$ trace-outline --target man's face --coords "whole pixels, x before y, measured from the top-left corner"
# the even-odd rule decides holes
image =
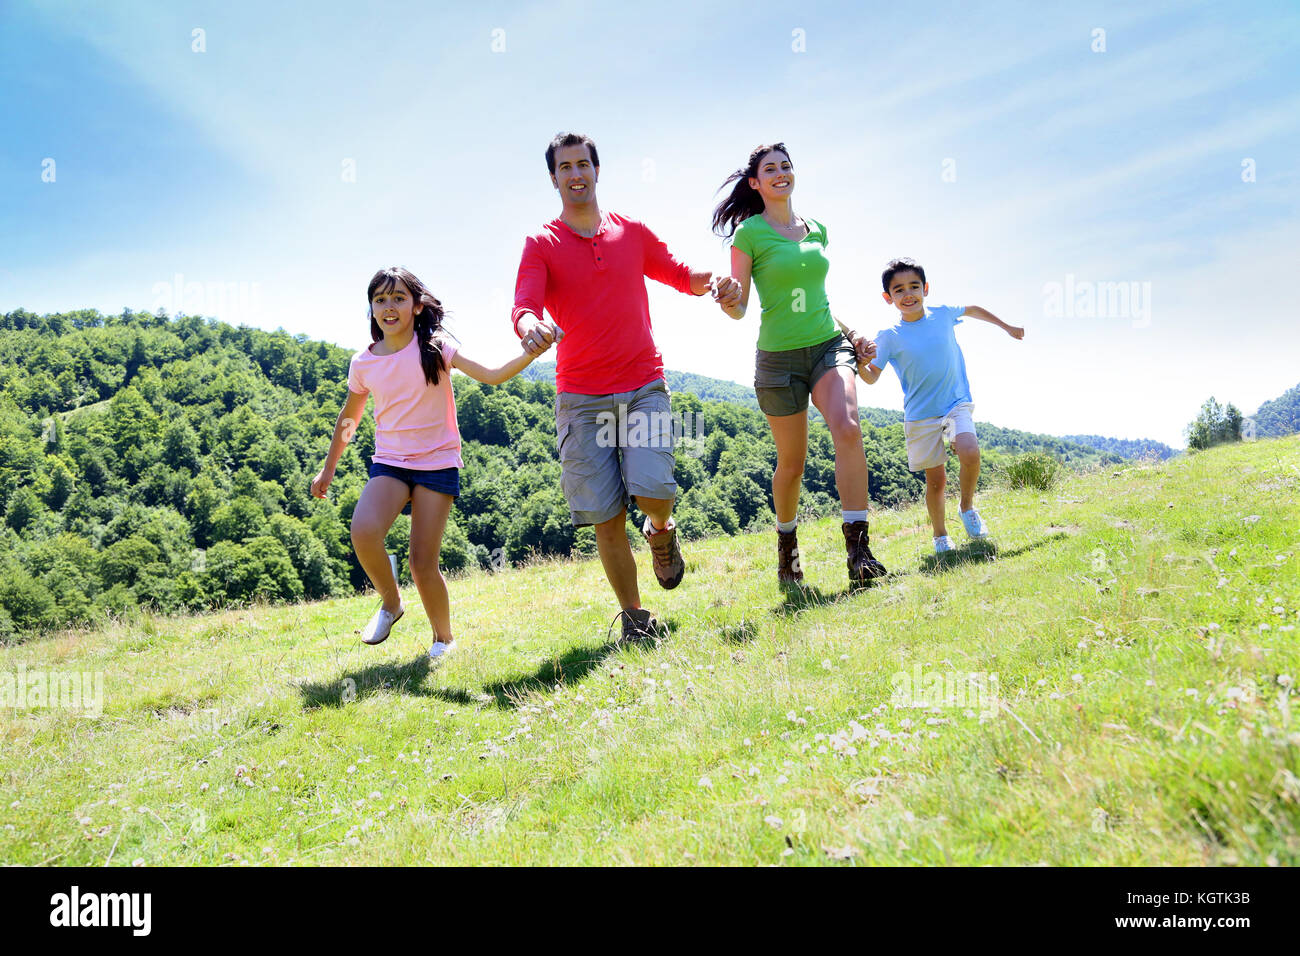
[[[565,206],[587,204],[595,201],[595,187],[598,177],[599,168],[592,163],[589,148],[584,144],[559,147],[555,154],[555,171],[551,178],[555,187],[559,192]]]

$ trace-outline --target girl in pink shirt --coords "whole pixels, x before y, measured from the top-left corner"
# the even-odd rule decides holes
[[[408,509],[411,516],[409,566],[434,633],[429,656],[436,659],[453,648],[448,592],[439,564],[441,542],[454,498],[459,494],[459,469],[464,465],[449,369],[454,368],[485,384],[498,384],[513,377],[534,359],[525,351],[501,367],[489,368],[467,358],[443,334],[443,307],[422,282],[405,268],[395,267],[378,270],[368,284],[370,334],[374,344],[352,357],[348,379],[349,393],[338,418],[324,466],[311,483],[312,496],[324,498],[346,444],[350,442],[372,391],[375,397],[375,450],[367,482],[353,514],[351,536],[357,558],[383,601],[362,635],[366,644],[381,644],[405,610],[383,541],[399,513]]]

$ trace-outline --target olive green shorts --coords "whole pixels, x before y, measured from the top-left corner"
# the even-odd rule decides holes
[[[854,348],[842,334],[837,333],[834,337],[813,346],[783,351],[756,350],[755,389],[759,406],[765,414],[776,417],[796,414],[807,410],[811,393],[818,380],[827,372],[839,367],[847,368],[856,373],[857,361]]]

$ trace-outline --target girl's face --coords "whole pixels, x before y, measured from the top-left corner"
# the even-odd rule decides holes
[[[398,278],[386,292],[382,285],[376,292],[371,303],[373,316],[386,338],[394,337],[403,338],[413,329],[415,302],[406,284]]]
[[[775,199],[787,200],[793,191],[794,181],[793,167],[788,157],[783,152],[772,150],[761,157],[757,166],[756,176],[749,178],[750,186],[760,193],[765,202],[770,202]]]

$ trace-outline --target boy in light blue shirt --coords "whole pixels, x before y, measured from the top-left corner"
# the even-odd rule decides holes
[[[980,468],[980,453],[972,417],[973,405],[962,352],[955,338],[955,327],[965,315],[993,323],[1018,340],[1023,338],[1024,329],[1008,325],[981,307],[924,306],[928,288],[923,267],[909,259],[891,260],[882,275],[885,300],[900,310],[901,320],[895,327],[880,331],[857,367],[865,383],[875,384],[886,364],[893,365],[904,390],[904,429],[910,471],[925,470],[927,507],[933,527],[935,553],[954,550],[945,525],[946,460],[945,437],[950,441],[959,458],[960,517],[969,536],[976,539],[987,537],[988,527],[974,507],[974,494]]]

